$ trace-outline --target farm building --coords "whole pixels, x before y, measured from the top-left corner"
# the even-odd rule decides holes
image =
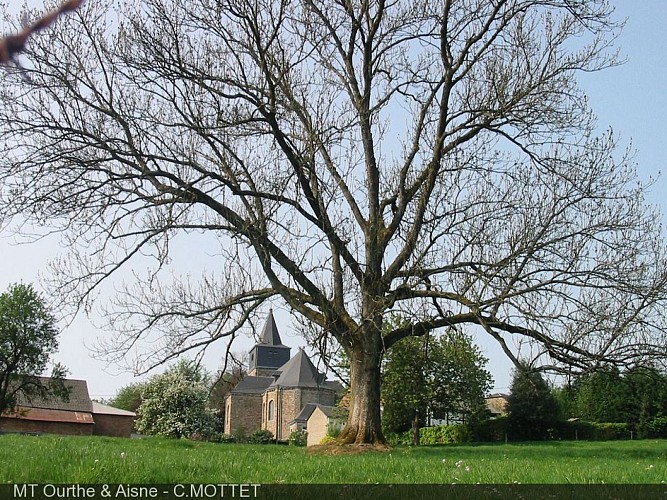
[[[13,411],[3,413],[0,417],[0,432],[64,434],[69,435],[103,435],[123,437],[129,437],[132,429],[133,421],[136,415],[131,412],[127,412],[94,402],[90,398],[86,381],[82,380],[64,379],[64,385],[69,391],[69,397],[65,399],[55,396],[40,397],[36,396],[28,398],[19,393],[17,400],[17,406]],[[41,378],[42,385],[48,385],[49,379]]]
[[[304,428],[305,423],[299,424],[297,418],[306,405],[310,403],[332,406],[342,391],[340,383],[333,381],[327,381],[325,375],[319,372],[304,351],[300,348],[295,356],[290,358],[291,348],[283,345],[272,312],[270,312],[258,343],[251,349],[249,359],[249,374],[230,392],[225,401],[225,434],[235,434],[242,432],[247,434],[259,429],[270,430],[277,440],[287,440],[291,431]]]
[[[92,434],[117,437],[130,437],[134,427],[134,422],[136,413],[116,408],[93,401],[92,404],[94,425]]]

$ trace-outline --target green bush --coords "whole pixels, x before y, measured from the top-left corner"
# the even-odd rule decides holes
[[[325,445],[332,444],[336,443],[336,438],[327,435],[323,438],[322,439],[319,444],[321,445]]]
[[[479,442],[504,442],[508,431],[508,420],[507,416],[501,416],[493,419],[483,420],[475,423],[471,428],[473,440]]]
[[[258,429],[252,433],[248,437],[248,442],[251,444],[268,444],[274,441],[274,436],[271,431],[267,430]]]
[[[585,421],[560,421],[555,426],[557,439],[568,440],[594,440],[596,435],[595,427],[592,423]]]
[[[657,417],[648,423],[648,437],[655,438],[667,438],[667,417]]]
[[[222,433],[215,433],[208,437],[206,441],[217,443],[235,443],[236,441],[235,437],[233,436]]]
[[[472,441],[472,434],[468,425],[462,424],[449,425],[426,427],[420,428],[420,444],[424,445],[443,444],[456,444]],[[409,436],[410,442],[412,442],[412,430],[405,433],[406,437]]]
[[[388,442],[391,446],[402,445],[408,445],[412,444],[412,430],[401,433],[390,433],[385,436]]]
[[[568,422],[559,422],[556,427],[555,437],[559,439],[570,440],[583,440],[602,441],[624,439],[629,439],[631,436],[631,426],[626,423],[603,423],[580,421]]]
[[[330,423],[327,427],[327,431],[326,435],[333,438],[337,438],[340,434],[342,430],[343,426]]]
[[[628,439],[631,437],[630,430],[630,426],[626,423],[593,423],[594,431],[594,435],[593,439],[600,441],[623,439]]]
[[[295,430],[290,433],[288,441],[290,446],[300,446],[302,447],[307,445],[307,431],[303,430]]]
[[[246,443],[247,441],[247,432],[244,426],[240,425],[235,428],[232,435],[234,442],[239,443]]]

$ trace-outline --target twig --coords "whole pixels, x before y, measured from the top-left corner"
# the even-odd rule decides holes
[[[25,26],[22,31],[15,35],[8,35],[0,40],[0,65],[6,65],[15,61],[16,56],[24,50],[28,39],[31,35],[49,26],[62,14],[75,10],[83,4],[83,0],[68,0],[58,8],[48,13],[31,25]]]

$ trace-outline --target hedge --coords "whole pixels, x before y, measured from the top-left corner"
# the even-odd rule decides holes
[[[569,440],[587,440],[600,441],[624,439],[630,439],[632,436],[632,429],[630,425],[626,423],[603,423],[580,421],[567,421],[563,422],[559,422],[556,429],[554,429],[554,438]]]

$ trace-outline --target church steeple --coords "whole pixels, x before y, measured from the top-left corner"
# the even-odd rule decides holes
[[[277,328],[273,314],[273,310],[270,308],[269,314],[265,323],[260,339],[260,344],[266,345],[281,346],[283,345]]]
[[[285,363],[290,359],[290,348],[282,344],[279,332],[273,315],[273,311],[270,310],[258,343],[250,350],[249,365],[249,375],[254,376],[270,376],[274,371]]]

